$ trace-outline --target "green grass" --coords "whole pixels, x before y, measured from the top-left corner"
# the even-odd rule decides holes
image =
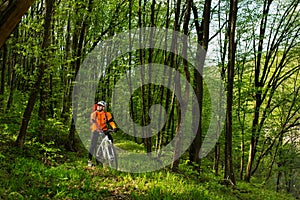
[[[12,147],[6,146],[2,144],[0,152],[0,199],[144,199],[178,199],[182,200],[187,199],[206,199],[210,200],[231,199],[263,200],[268,199],[273,200],[294,199],[286,194],[280,194],[269,190],[265,190],[263,187],[242,182],[238,182],[236,189],[219,184],[221,177],[217,177],[210,173],[204,173],[198,178],[192,173],[191,169],[184,163],[180,165],[180,171],[176,173],[172,172],[168,169],[163,169],[159,171],[144,173],[130,173],[122,172],[110,169],[104,166],[87,167],[86,157],[81,154],[57,150],[50,142],[47,147],[35,142],[34,144],[29,144],[22,150]],[[140,145],[136,146],[131,142],[119,143],[119,147],[131,149],[135,146],[137,150],[142,151]]]

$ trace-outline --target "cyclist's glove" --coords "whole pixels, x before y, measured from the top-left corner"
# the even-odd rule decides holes
[[[117,128],[115,128],[111,131],[115,133],[116,131],[117,133]]]

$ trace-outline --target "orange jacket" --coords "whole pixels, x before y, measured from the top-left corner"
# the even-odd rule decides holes
[[[90,128],[92,132],[97,131],[105,131],[108,129],[107,125],[108,123],[111,127],[113,129],[117,128],[112,116],[110,112],[100,111],[102,112],[95,110],[97,111],[92,112],[90,118]]]

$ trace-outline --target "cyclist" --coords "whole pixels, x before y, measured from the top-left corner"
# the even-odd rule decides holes
[[[97,109],[93,112],[91,113],[90,120],[91,138],[91,143],[88,156],[88,166],[92,166],[92,161],[93,155],[96,149],[98,139],[99,135],[100,132],[104,132],[113,143],[113,138],[109,132],[105,133],[108,129],[108,124],[110,125],[114,133],[115,132],[117,131],[117,127],[112,116],[110,112],[105,112],[106,102],[104,101],[99,101],[97,104]]]

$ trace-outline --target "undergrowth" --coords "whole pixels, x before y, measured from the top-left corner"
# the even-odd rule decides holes
[[[113,170],[105,166],[100,166],[86,167],[86,157],[74,152],[69,152],[56,148],[51,142],[43,144],[34,141],[32,144],[27,144],[22,150],[15,147],[2,145],[0,153],[0,199],[150,199],[213,199],[253,199],[257,200],[262,199],[278,200],[287,199],[294,199],[286,194],[280,194],[273,191],[265,190],[258,186],[242,182],[238,182],[237,187],[228,186],[220,184],[222,178],[215,176],[211,173],[202,173],[200,177],[197,177],[190,166],[185,163],[181,164],[178,172],[172,172],[167,168],[158,171],[145,173],[130,173]]]
[[[10,134],[15,127],[11,126],[1,126],[0,145],[0,199],[90,199],[166,199],[191,199],[216,200],[222,199],[227,200],[231,199],[262,200],[268,199],[272,200],[293,199],[291,196],[264,189],[261,185],[256,185],[242,182],[238,182],[236,188],[230,185],[222,184],[222,177],[216,176],[210,171],[203,171],[199,177],[192,168],[194,167],[185,162],[181,163],[177,172],[173,172],[167,167],[156,171],[144,173],[132,173],[117,171],[101,165],[91,167],[87,167],[87,150],[83,147],[79,147],[77,152],[71,152],[66,150],[64,145],[65,141],[58,141],[57,130],[60,129],[60,134],[67,129],[60,128],[61,124],[55,122],[51,122],[54,126],[48,125],[48,135],[41,141],[37,132],[29,132],[27,140],[23,149],[14,147],[14,140],[17,139]],[[118,138],[116,146],[123,149],[138,153],[144,151],[143,146],[127,140]]]

